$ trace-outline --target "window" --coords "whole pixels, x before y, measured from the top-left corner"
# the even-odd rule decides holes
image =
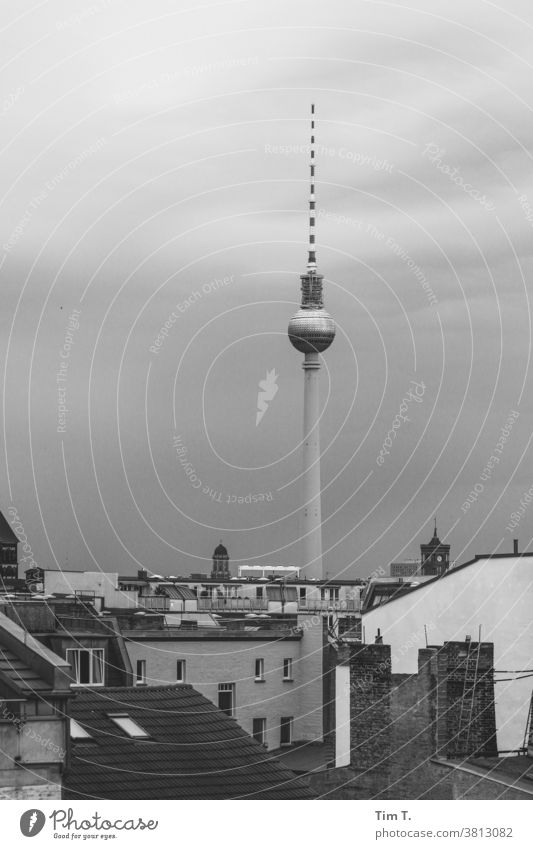
[[[136,672],[135,685],[142,685],[146,684],[146,660],[141,660],[136,661]]]
[[[2,546],[2,563],[16,563],[16,548],[9,546]]]
[[[307,595],[307,588],[305,587],[300,587],[299,590],[299,595],[300,603],[304,604],[306,603]]]
[[[234,716],[235,704],[235,684],[231,683],[223,683],[218,685],[218,707],[229,716]]]
[[[256,588],[256,598],[260,600],[263,599],[263,587],[260,587],[260,586]]]
[[[176,679],[178,683],[184,683],[186,676],[186,664],[185,660],[178,660],[176,664]]]
[[[104,685],[104,649],[67,649],[66,654],[66,659],[71,665],[74,675],[77,684]]]
[[[108,717],[123,731],[130,737],[139,738],[146,738],[150,736],[143,728],[126,713],[120,713],[116,714],[108,714]]]
[[[293,717],[281,717],[280,724],[280,746],[288,746],[292,744],[292,729]]]
[[[347,616],[338,619],[339,635],[346,634],[352,636],[355,638],[360,638],[361,634],[361,620],[353,616]]]
[[[266,587],[266,593],[268,601],[282,601],[281,591],[281,587],[278,585],[271,585]]]
[[[264,681],[264,658],[257,658],[255,661],[255,682]]]
[[[77,722],[73,719],[70,719],[70,737],[74,740],[85,740],[92,739],[92,736]]]
[[[266,718],[254,718],[253,723],[252,736],[260,743],[264,745],[266,741]]]
[[[285,658],[283,661],[283,680],[288,681],[293,680],[292,671],[292,658]]]
[[[0,699],[0,722],[13,722],[15,723],[24,722],[28,711],[28,706],[25,700],[12,700],[10,699],[6,700]]]

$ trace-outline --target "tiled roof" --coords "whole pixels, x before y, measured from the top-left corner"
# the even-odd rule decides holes
[[[71,762],[63,783],[63,798],[136,799],[311,799],[312,795],[303,782],[266,752],[264,748],[242,730],[239,725],[188,684],[158,687],[98,688],[79,691],[71,704],[71,715],[94,739],[83,742],[72,740]],[[114,712],[125,712],[150,735],[148,739],[134,739],[123,733],[107,715]]]
[[[0,610],[0,697],[5,687],[15,691],[22,696],[30,698],[33,694],[37,695],[48,694],[64,695],[69,692],[72,681],[71,669],[67,661],[48,648]]]
[[[170,586],[164,585],[164,595],[169,598],[173,599],[184,600],[196,600],[196,596],[189,587],[185,586]]]
[[[51,688],[46,682],[42,680],[36,672],[13,652],[5,647],[0,646],[0,682],[4,681],[18,692],[28,695],[44,692],[49,693]]]

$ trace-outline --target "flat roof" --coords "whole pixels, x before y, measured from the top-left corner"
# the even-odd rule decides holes
[[[283,583],[287,585],[296,585],[305,584],[311,586],[361,586],[367,584],[367,579],[360,578],[350,579],[343,579],[327,578],[322,579],[290,578],[270,577],[265,579],[247,576],[228,580],[216,578],[205,578],[177,577],[171,580],[167,577],[159,578],[140,578],[136,576],[127,576],[119,575],[117,580],[121,583],[140,584],[152,583],[165,583],[176,584],[180,583],[209,584],[232,586],[251,584],[257,584],[262,585]]]
[[[164,629],[121,629],[124,640],[131,642],[141,641],[145,642],[158,641],[192,640],[199,641],[255,641],[259,640],[263,642],[274,641],[300,641],[303,635],[301,631],[297,631],[296,627],[283,629],[279,628],[250,630],[227,630],[214,627],[191,629],[170,626]]]
[[[518,790],[533,796],[533,757],[522,755],[518,756],[488,758],[484,757],[471,757],[466,760],[461,760],[437,758],[432,758],[433,761],[451,769],[461,770]]]

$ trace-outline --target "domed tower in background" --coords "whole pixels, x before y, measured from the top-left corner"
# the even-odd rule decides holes
[[[295,348],[304,355],[304,423],[303,446],[303,519],[301,532],[302,552],[302,565],[305,578],[322,578],[321,488],[319,422],[320,415],[319,384],[320,355],[331,345],[335,336],[335,323],[324,308],[322,287],[323,276],[317,272],[315,237],[316,206],[315,199],[315,168],[314,105],[311,106],[310,183],[309,214],[309,245],[307,271],[301,277],[301,306],[289,322],[288,333],[290,341]]]
[[[227,550],[220,540],[220,543],[213,552],[213,562],[211,574],[211,578],[226,581],[230,580],[231,577],[229,569],[229,556]]]

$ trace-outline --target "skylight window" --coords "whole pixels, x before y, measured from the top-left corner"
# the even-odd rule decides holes
[[[109,718],[123,731],[129,736],[135,738],[148,738],[150,735],[135,721],[127,714],[123,713],[124,714],[108,714]]]
[[[74,740],[89,740],[93,738],[75,719],[70,719],[70,737]]]

